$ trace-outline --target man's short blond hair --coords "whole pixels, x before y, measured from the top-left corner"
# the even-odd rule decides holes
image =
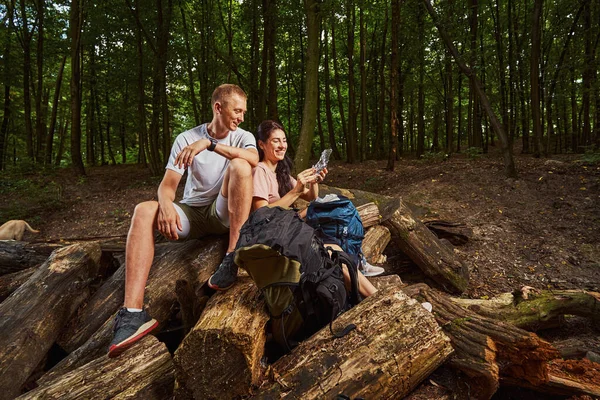
[[[227,101],[232,95],[236,94],[246,100],[247,100],[247,96],[243,89],[238,86],[234,84],[222,84],[216,88],[213,92],[211,99],[211,105],[212,107],[217,101],[225,105]]]

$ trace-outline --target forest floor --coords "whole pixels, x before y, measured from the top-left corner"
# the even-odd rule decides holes
[[[468,244],[454,248],[459,258],[469,267],[471,284],[463,297],[487,298],[525,286],[541,289],[579,289],[600,291],[600,162],[597,157],[585,157],[581,155],[562,155],[536,159],[529,155],[514,155],[520,178],[508,179],[504,176],[501,156],[496,152],[474,158],[458,154],[447,159],[435,158],[420,160],[404,158],[397,162],[393,172],[386,171],[386,161],[371,161],[355,164],[331,161],[326,183],[332,186],[364,190],[402,198],[426,211],[425,217],[463,223],[474,231]],[[26,240],[45,241],[126,235],[135,203],[155,198],[160,178],[152,177],[145,168],[135,165],[88,167],[86,177],[78,178],[68,169],[39,172],[9,172],[0,179],[0,222],[20,218],[28,220],[34,228],[42,230],[39,235],[28,234]],[[574,317],[570,327],[549,334],[555,339],[565,338],[575,333],[585,335],[600,347],[600,333],[583,320]],[[411,271],[399,274],[407,283],[417,279]],[[391,245],[387,261],[392,264],[396,258]]]

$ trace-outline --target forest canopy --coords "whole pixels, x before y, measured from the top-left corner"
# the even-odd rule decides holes
[[[248,110],[243,127],[253,133],[263,118],[281,120],[290,137],[290,151],[301,167],[325,148],[333,148],[333,157],[353,163],[369,159],[388,159],[389,169],[400,156],[449,156],[454,152],[481,153],[502,142],[503,152],[520,151],[538,156],[554,153],[597,151],[600,144],[600,86],[598,82],[598,47],[600,39],[600,3],[589,0],[474,0],[462,1],[398,0],[365,2],[356,0],[311,0],[287,2],[274,0],[114,0],[92,1],[1,0],[0,7],[0,78],[3,82],[0,134],[0,170],[25,165],[71,165],[82,175],[86,166],[123,163],[144,163],[156,174],[161,174],[175,135],[211,119],[210,94],[219,83],[236,83],[248,93]]]

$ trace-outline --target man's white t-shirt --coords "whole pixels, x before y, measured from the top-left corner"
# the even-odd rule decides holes
[[[214,152],[205,150],[196,155],[192,163],[188,168],[188,174],[183,196],[181,203],[193,206],[203,206],[211,204],[216,198],[222,185],[225,173],[230,160]],[[176,157],[183,148],[201,139],[210,137],[207,130],[207,124],[203,124],[178,135],[174,142],[166,168],[183,175],[186,168],[180,168],[174,164]],[[238,127],[235,131],[230,131],[226,137],[219,140],[217,145],[222,144],[243,149],[256,148],[256,140],[251,133]]]

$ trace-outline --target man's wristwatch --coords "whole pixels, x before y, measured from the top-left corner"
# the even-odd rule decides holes
[[[218,142],[217,139],[216,139],[212,137],[208,137],[209,141],[211,142],[207,149],[207,150],[212,152],[215,149]]]

